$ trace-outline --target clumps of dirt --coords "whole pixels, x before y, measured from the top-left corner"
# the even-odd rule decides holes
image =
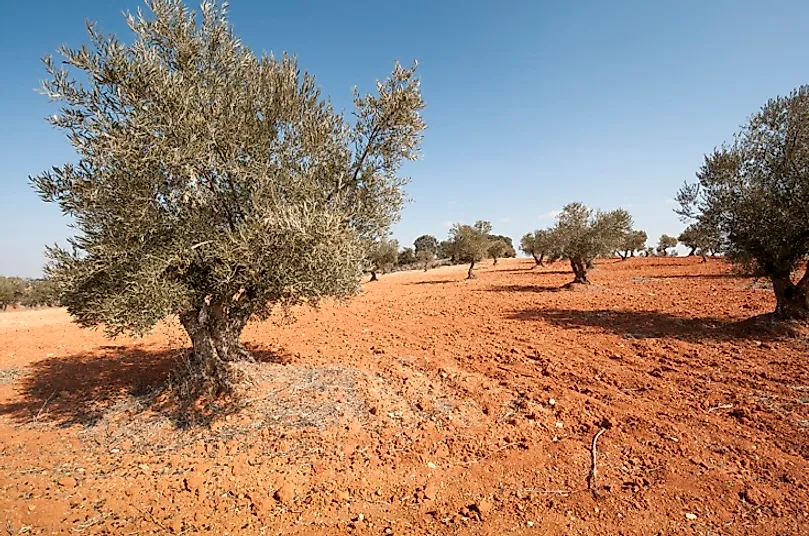
[[[409,369],[405,359],[401,368],[391,377],[346,366],[298,366],[264,363],[245,365],[256,386],[234,404],[196,408],[199,412],[188,414],[189,408],[181,406],[168,387],[140,397],[130,396],[110,406],[101,417],[81,431],[83,438],[107,449],[120,449],[122,444],[129,451],[153,454],[172,452],[197,444],[219,444],[245,436],[260,436],[260,449],[268,455],[277,455],[278,441],[289,443],[285,455],[301,455],[314,452],[338,455],[342,442],[359,429],[365,432],[366,437],[374,436],[378,445],[393,436],[406,437],[428,424],[431,428],[452,433],[459,427],[467,427],[480,422],[485,416],[478,406],[452,386],[453,378],[444,371],[429,375]]]
[[[8,385],[12,383],[23,375],[24,373],[21,369],[17,368],[9,368],[7,369],[0,369],[0,385]]]

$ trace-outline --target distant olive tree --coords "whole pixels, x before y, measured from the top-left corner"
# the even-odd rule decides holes
[[[434,236],[430,235],[422,235],[417,238],[414,242],[414,249],[416,254],[425,251],[432,253],[434,256],[437,252],[439,247],[439,242]]]
[[[643,251],[646,246],[646,242],[648,238],[646,232],[641,230],[631,230],[622,237],[618,250],[618,254],[622,260],[626,260],[629,257],[634,257],[636,251]]]
[[[474,226],[460,224],[456,224],[451,228],[449,241],[452,245],[452,249],[456,259],[462,262],[466,262],[470,263],[467,275],[467,279],[475,279],[474,268],[476,263],[479,262],[487,255],[490,244],[489,235],[492,229],[491,223],[487,221],[477,221]]]
[[[373,242],[368,253],[369,271],[371,275],[370,281],[378,281],[378,272],[387,273],[397,264],[399,253],[399,246],[398,241],[384,238]]]
[[[413,248],[406,247],[399,252],[396,264],[400,266],[406,266],[414,264],[416,261],[416,259]]]
[[[681,206],[677,211],[683,218],[717,229],[724,242],[725,256],[751,275],[767,278],[771,281],[776,300],[775,315],[780,318],[809,319],[809,264],[803,266],[809,255],[809,86],[802,86],[786,96],[772,99],[753,115],[736,135],[732,144],[720,148],[707,155],[694,183],[685,185],[678,194],[677,199]],[[797,281],[793,279],[792,273],[800,268]]]
[[[658,241],[658,244],[656,249],[658,256],[669,256],[670,254],[669,249],[676,247],[678,242],[676,238],[666,234],[662,234]]]
[[[536,230],[532,233],[528,233],[521,238],[520,247],[523,252],[530,255],[534,258],[536,266],[542,266],[545,260],[552,262],[560,257],[559,244],[557,238],[550,229],[543,229],[541,230]]]
[[[17,277],[6,277],[0,276],[0,309],[6,310],[8,306],[14,306],[21,303],[24,297],[27,285],[24,279]]]
[[[710,227],[704,224],[698,223],[692,223],[677,237],[678,241],[690,249],[688,256],[692,256],[696,253],[702,257],[703,262],[707,262],[707,255],[713,256],[721,250],[722,244],[722,238],[719,230],[715,227]]]
[[[504,235],[497,235],[491,234],[488,238],[492,241],[496,241],[498,240],[504,243],[504,250],[499,256],[503,258],[512,258],[516,257],[516,251],[514,247],[512,238]]]
[[[389,79],[377,83],[377,94],[363,96],[355,92],[353,121],[333,109],[310,74],[300,71],[294,57],[255,56],[233,32],[224,6],[205,1],[198,16],[177,0],[152,0],[149,14],[126,15],[132,35],[124,40],[102,34],[88,24],[91,47],[61,48],[62,61],[44,60],[50,78],[43,83],[44,93],[64,106],[49,121],[67,133],[79,159],[30,179],[44,201],[57,203],[79,230],[67,249],[50,247],[47,274],[57,283],[67,308],[81,326],[103,325],[108,334],[145,333],[167,315],[177,314],[193,344],[192,366],[207,393],[229,392],[241,375],[232,363],[252,359],[239,338],[249,318],[267,316],[274,306],[316,301],[325,296],[347,297],[357,292],[369,240],[382,236],[399,216],[406,179],[399,174],[403,161],[417,159],[424,126],[420,113],[424,105],[414,69],[396,65]]]
[[[423,268],[426,272],[434,259],[439,253],[440,246],[438,241],[433,235],[422,235],[415,240],[414,244],[416,260]]]
[[[442,259],[447,259],[453,264],[457,262],[456,257],[455,245],[452,241],[448,240],[443,241],[439,242],[437,251],[436,256]]]
[[[590,284],[586,272],[593,266],[593,262],[598,256],[611,255],[617,249],[622,239],[632,228],[632,218],[625,209],[617,209],[609,212],[595,211],[576,201],[565,206],[559,215],[557,223],[552,232],[560,250],[560,257],[568,259],[574,274],[573,284],[579,283]]]
[[[53,307],[59,305],[58,287],[49,279],[35,279],[29,281],[20,301],[21,305],[28,307]]]
[[[498,238],[493,239],[489,237],[489,246],[487,252],[488,256],[493,259],[493,265],[497,265],[498,259],[506,254],[508,250],[508,244],[504,241]]]

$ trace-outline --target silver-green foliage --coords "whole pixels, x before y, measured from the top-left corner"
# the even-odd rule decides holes
[[[313,301],[325,296],[347,296],[356,293],[369,241],[383,235],[399,215],[406,181],[399,173],[403,161],[417,159],[425,124],[420,113],[424,106],[415,69],[397,65],[388,79],[377,83],[375,95],[356,95],[353,122],[333,109],[310,74],[300,72],[294,57],[257,56],[240,41],[227,19],[226,6],[204,1],[198,15],[177,0],[148,1],[151,14],[126,15],[132,37],[123,41],[88,26],[90,46],[61,49],[62,61],[44,60],[50,78],[43,83],[44,93],[63,106],[49,121],[67,133],[79,159],[30,179],[43,200],[56,203],[74,220],[78,233],[70,241],[71,249],[49,248],[48,274],[61,288],[64,303],[82,326],[104,325],[109,334],[145,332],[166,315],[178,313],[190,319],[186,329],[197,329],[215,314],[223,319],[237,318],[240,326],[252,315],[266,315],[274,305]]]
[[[491,242],[489,236],[492,230],[492,226],[490,222],[481,220],[476,222],[474,226],[456,223],[450,230],[449,237],[449,241],[453,258],[458,261],[471,263],[468,273],[468,278],[474,278],[473,270],[476,263],[480,261],[487,255]]]
[[[682,208],[676,211],[686,220],[693,220],[719,234],[727,257],[750,274],[770,278],[776,297],[776,314],[785,317],[809,317],[809,269],[795,282],[791,276],[809,254],[809,86],[802,86],[786,96],[770,99],[736,134],[734,141],[707,155],[694,183],[685,185],[676,197]]]
[[[632,229],[632,217],[624,208],[606,212],[593,210],[578,202],[574,202],[565,206],[560,214],[556,225],[552,230],[552,236],[558,246],[561,257],[569,260],[575,275],[574,282],[588,283],[587,272],[588,266],[599,256],[612,255],[620,246],[623,239]]]

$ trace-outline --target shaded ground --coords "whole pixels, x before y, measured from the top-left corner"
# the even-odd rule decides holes
[[[508,261],[478,269],[478,280],[464,281],[466,266],[384,275],[348,306],[327,305],[318,311],[299,310],[295,324],[277,320],[249,325],[244,338],[264,362],[254,366],[260,385],[233,413],[214,415],[211,427],[187,426],[161,405],[159,388],[172,384],[172,371],[181,365],[186,342],[175,326],[167,325],[146,339],[106,341],[99,333],[75,328],[60,309],[0,313],[0,526],[10,534],[224,534],[656,534],[802,534],[809,521],[809,377],[807,337],[746,319],[771,311],[773,297],[762,285],[733,275],[721,260],[680,259],[604,261],[591,273],[594,285],[574,291],[559,290],[571,277],[562,263],[532,269],[533,259]],[[588,490],[592,438],[603,427],[597,450],[599,501]]]

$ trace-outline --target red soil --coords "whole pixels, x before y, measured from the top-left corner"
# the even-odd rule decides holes
[[[180,363],[183,333],[168,324],[146,339],[108,341],[98,332],[78,329],[61,309],[0,313],[0,528],[11,534],[374,534],[804,534],[809,532],[809,338],[744,320],[772,310],[773,294],[761,285],[732,275],[722,260],[701,264],[698,259],[602,260],[590,287],[573,291],[555,291],[572,277],[563,265],[531,270],[533,261],[517,260],[478,270],[478,280],[464,281],[465,267],[385,275],[349,304],[297,310],[294,324],[280,318],[248,326],[244,339],[265,362],[253,368],[263,381],[231,415],[218,415],[210,426],[187,425],[151,395]],[[595,493],[588,489],[594,435],[605,428],[597,444]]]

